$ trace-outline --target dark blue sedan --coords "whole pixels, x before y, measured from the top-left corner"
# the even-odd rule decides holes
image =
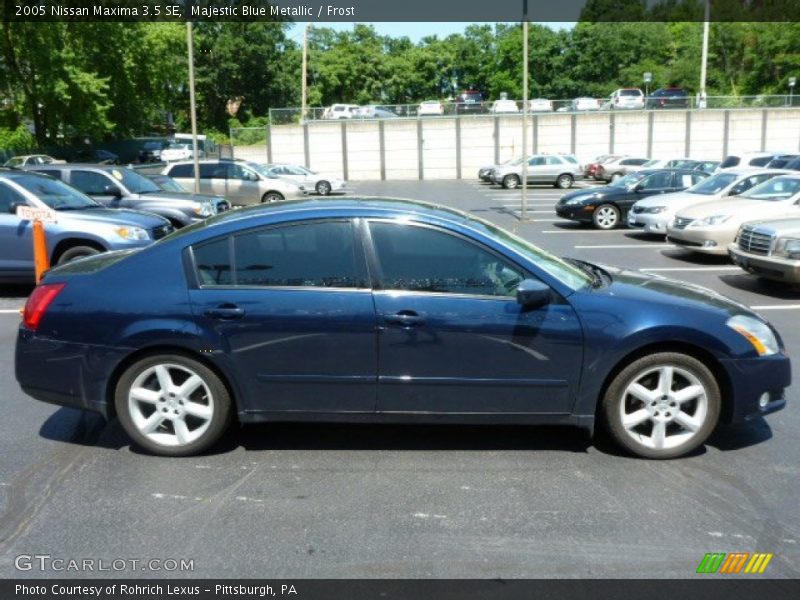
[[[451,209],[407,201],[365,199],[291,202],[232,211],[183,229],[142,250],[98,255],[50,270],[27,302],[16,348],[16,377],[25,392],[37,399],[116,416],[136,444],[159,455],[190,455],[211,447],[232,421],[342,421],[571,424],[592,431],[597,421],[629,452],[649,458],[676,458],[703,443],[718,422],[742,422],[784,407],[791,366],[776,330],[747,308],[704,288],[632,271],[555,257],[488,223]]]

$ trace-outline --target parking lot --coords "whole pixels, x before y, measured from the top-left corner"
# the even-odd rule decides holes
[[[199,458],[159,459],[130,448],[118,425],[69,409],[45,405],[23,395],[13,377],[13,353],[18,312],[31,288],[0,287],[0,370],[4,415],[0,427],[5,450],[0,457],[0,564],[6,577],[80,576],[84,573],[16,571],[15,556],[42,553],[66,559],[190,559],[198,577],[423,577],[490,578],[539,577],[691,577],[707,552],[774,552],[766,576],[799,577],[800,415],[792,390],[786,409],[750,425],[719,429],[703,449],[684,459],[658,462],[628,458],[603,438],[593,441],[579,430],[553,427],[499,427],[270,424],[233,430],[213,452]],[[353,193],[421,199],[459,208],[506,227],[555,254],[633,268],[708,287],[757,310],[779,329],[791,356],[800,357],[800,291],[762,283],[720,257],[695,257],[680,248],[630,230],[599,231],[557,218],[552,207],[563,192],[546,186],[528,189],[528,222],[519,220],[522,192],[472,180],[354,182]],[[127,572],[129,576],[189,576],[186,572]],[[796,358],[793,379],[800,379]]]

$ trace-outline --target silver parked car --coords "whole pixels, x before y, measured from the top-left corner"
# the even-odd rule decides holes
[[[733,244],[729,245],[728,250],[733,262],[748,272],[760,277],[795,285],[800,285],[800,217],[760,221],[746,223],[741,227]]]
[[[269,173],[265,166],[253,162],[233,160],[214,160],[200,160],[199,165],[200,192],[205,194],[222,195],[234,205],[247,205],[301,198],[307,195],[305,187],[287,181]],[[184,161],[170,164],[161,173],[172,177],[187,189],[192,189],[194,184],[194,161]]]
[[[313,190],[320,195],[326,196],[334,192],[344,192],[347,186],[347,182],[336,175],[329,173],[320,173],[299,165],[279,164],[265,165],[265,167],[270,175],[293,182],[303,187],[308,190]]]
[[[574,155],[563,154],[565,155],[535,155],[528,158],[527,173],[527,184],[551,184],[558,188],[565,189],[572,187],[575,179],[583,177],[583,171]],[[522,181],[523,160],[518,163],[512,163],[498,166],[492,170],[492,181],[508,189],[514,189],[520,186]]]
[[[642,169],[644,164],[651,159],[637,157],[623,156],[600,162],[594,172],[593,178],[599,181],[612,182],[617,180],[632,172]]]

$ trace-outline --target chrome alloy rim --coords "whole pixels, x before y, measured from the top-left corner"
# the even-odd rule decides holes
[[[604,228],[609,228],[615,225],[617,221],[617,213],[613,208],[609,207],[601,207],[597,212],[597,221],[600,226]]]
[[[645,447],[658,450],[674,448],[692,439],[705,423],[708,412],[708,400],[705,387],[695,375],[688,371],[671,365],[663,365],[642,372],[634,378],[624,391],[619,414],[623,428],[630,437]]]
[[[150,367],[137,376],[130,388],[128,396],[128,407],[133,423],[139,432],[155,443],[165,446],[182,446],[192,443],[202,436],[208,428],[214,414],[214,400],[210,390],[202,378],[189,368],[175,364],[166,363]]]

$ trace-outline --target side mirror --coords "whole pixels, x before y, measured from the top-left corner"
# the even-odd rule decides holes
[[[519,285],[517,289],[517,302],[524,307],[530,308],[534,308],[542,306],[550,302],[551,296],[551,291],[550,287],[541,281],[530,279],[525,279]]]
[[[113,184],[110,184],[105,186],[103,191],[103,195],[109,195],[117,198],[121,198],[123,194],[121,190],[118,186]]]
[[[18,201],[12,201],[10,204],[8,213],[12,214],[16,214],[17,208],[21,206],[26,206],[26,203]]]

